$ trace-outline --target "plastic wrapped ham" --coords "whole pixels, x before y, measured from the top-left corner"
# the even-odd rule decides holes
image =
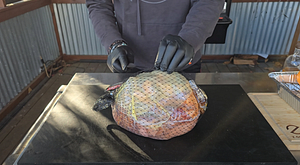
[[[114,100],[111,106],[114,119],[118,125],[129,131],[142,136],[162,140],[166,140],[186,133],[193,129],[197,122],[199,117],[205,112],[207,104],[207,96],[201,89],[197,87],[193,80],[189,81],[182,75],[176,72],[169,74],[159,71],[152,71],[139,74],[135,77],[131,77],[117,89],[114,95]]]

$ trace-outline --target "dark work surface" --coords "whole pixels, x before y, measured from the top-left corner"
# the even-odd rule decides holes
[[[103,164],[118,163],[131,164],[135,163],[148,164],[156,163],[175,164],[261,164],[297,164],[297,162],[243,90],[239,85],[213,85],[201,86],[208,96],[208,108],[193,130],[186,134],[167,141],[154,140],[133,134],[117,126],[112,118],[111,109],[104,110],[100,112],[91,111],[91,108],[99,96],[103,93],[103,89],[98,86],[70,85],[66,90],[53,110],[45,123],[32,141],[27,147],[18,164],[33,164],[62,163]]]

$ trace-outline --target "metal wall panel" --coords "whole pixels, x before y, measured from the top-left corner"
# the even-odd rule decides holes
[[[248,3],[232,3],[230,17],[234,22],[229,26],[225,45],[220,45],[214,44],[204,46],[205,54],[209,55],[238,54],[251,54],[274,55],[284,55],[288,54],[300,15],[300,2],[252,2]]]
[[[299,2],[251,2],[247,3],[232,3],[230,17],[234,21],[229,27],[225,44],[208,44],[203,47],[203,51],[205,55],[259,54],[268,55],[283,55],[288,54],[294,34],[300,15]],[[59,28],[60,35],[64,53],[68,55],[103,55],[107,53],[102,46],[94,31],[91,23],[88,17],[88,12],[85,4],[55,4],[55,11]]]
[[[67,55],[106,55],[107,53],[101,43],[99,39],[96,35],[91,22],[88,16],[88,12],[85,4],[54,4],[54,8],[56,16],[56,20],[58,25],[60,38],[62,45],[63,53]]]
[[[50,9],[47,6],[0,23],[0,80],[1,84],[0,89],[0,110],[39,74],[41,65],[39,57],[41,55],[45,61],[53,60],[59,56],[59,52],[54,31]],[[203,51],[205,55],[245,54],[276,54],[281,55],[288,54],[300,14],[300,2],[252,2],[248,3],[232,3],[230,16],[233,20],[233,24],[229,26],[225,44],[209,44],[205,45]],[[56,19],[63,50],[63,53],[70,55],[103,55],[107,54],[96,34],[88,17],[88,13],[85,4],[54,4]]]
[[[0,109],[1,109],[36,77],[40,74],[42,64],[40,60],[41,55],[45,61],[54,60],[59,56],[59,51],[53,25],[51,12],[49,6],[46,6],[0,23],[0,99]]]

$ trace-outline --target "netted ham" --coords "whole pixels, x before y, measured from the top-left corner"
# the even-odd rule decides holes
[[[154,139],[165,140],[182,135],[193,129],[197,122],[199,117],[205,112],[207,103],[207,98],[205,94],[201,89],[197,87],[194,81],[189,81],[182,75],[176,72],[169,74],[159,71],[153,71],[139,74],[135,77],[131,77],[116,91],[113,104],[112,105],[112,111],[113,117],[117,124],[125,129],[138,135]]]

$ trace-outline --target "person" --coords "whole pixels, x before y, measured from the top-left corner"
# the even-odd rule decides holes
[[[100,39],[103,46],[107,49],[108,53],[107,64],[112,72],[128,72],[140,70],[144,71],[158,69],[172,73],[173,71],[200,72],[200,62],[201,54],[200,49],[204,44],[206,39],[211,36],[224,6],[224,0],[86,0],[86,4],[89,12],[89,17],[94,27],[96,33]],[[129,68],[133,65],[136,69]]]

